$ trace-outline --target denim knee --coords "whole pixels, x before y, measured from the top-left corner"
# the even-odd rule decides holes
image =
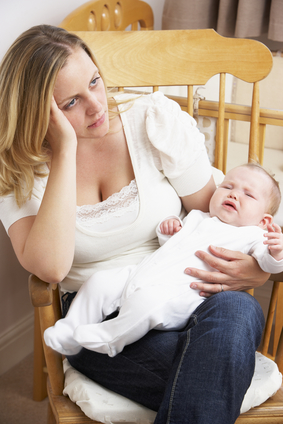
[[[222,292],[205,300],[193,313],[185,330],[180,332],[171,374],[166,388],[164,397],[156,419],[155,424],[185,422],[207,424],[221,423],[230,424],[234,423],[239,414],[242,401],[251,381],[254,370],[255,358],[255,352],[260,342],[264,321],[261,307],[253,297],[244,292]]]
[[[230,335],[234,340],[237,339],[237,334],[241,340],[254,341],[255,349],[257,348],[260,343],[262,333],[264,326],[264,317],[262,309],[257,300],[252,296],[245,292],[228,291],[226,292],[222,292],[209,298],[197,308],[191,318],[196,322],[204,318],[212,323],[212,325],[220,327],[225,333],[227,338]]]

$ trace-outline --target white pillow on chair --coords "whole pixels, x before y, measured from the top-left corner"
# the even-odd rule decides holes
[[[73,368],[65,358],[64,362],[65,384],[64,395],[68,395],[71,400],[76,403],[89,418],[108,424],[121,422],[143,424],[152,424],[157,413],[139,404],[109,390],[94,382]],[[275,362],[256,352],[256,363],[254,375],[250,386],[244,398],[241,409],[241,414],[258,405],[264,402],[275,393],[281,387],[282,381],[282,376]]]
[[[254,407],[258,406],[263,403],[269,398],[275,394],[280,388],[282,384],[282,374],[280,373],[276,363],[270,359],[258,352],[256,352],[256,361],[254,375],[250,386],[243,400],[240,413],[243,413]]]
[[[65,375],[65,388],[62,394],[68,395],[71,400],[77,404],[88,417],[96,421],[108,424],[123,422],[125,423],[152,424],[157,413],[139,404],[109,390],[88,378],[73,368],[65,358],[63,363]]]

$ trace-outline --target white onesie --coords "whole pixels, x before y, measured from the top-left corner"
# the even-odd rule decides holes
[[[256,226],[235,227],[224,223],[215,217],[211,218],[209,214],[194,210],[184,219],[183,228],[172,237],[161,235],[158,225],[157,233],[161,247],[152,254],[148,255],[140,264],[97,272],[81,287],[72,304],[66,317],[45,331],[44,338],[47,345],[65,355],[70,355],[78,353],[82,346],[88,349],[114,356],[123,350],[124,346],[136,341],[146,334],[150,329],[169,330],[183,328],[193,312],[204,300],[197,291],[190,288],[190,283],[197,279],[184,273],[185,268],[189,266],[209,270],[209,266],[195,256],[195,251],[200,250],[207,251],[211,244],[242,252],[254,256],[263,270],[272,273],[283,272],[283,261],[276,261],[269,253],[263,237],[264,231]],[[114,310],[119,310],[119,315],[111,320],[103,321],[107,315],[111,314]]]

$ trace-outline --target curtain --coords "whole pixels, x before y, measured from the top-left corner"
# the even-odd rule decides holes
[[[213,28],[220,34],[224,36],[244,38],[261,36],[262,34],[266,34],[270,40],[283,42],[283,0],[165,0],[162,19],[162,29],[192,29]]]

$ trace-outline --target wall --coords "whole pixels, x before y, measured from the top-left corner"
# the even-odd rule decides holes
[[[0,224],[0,288],[1,296],[0,319],[0,375],[5,372],[33,350],[33,310],[28,293],[28,273],[19,264],[12,249],[10,241],[1,223]],[[74,9],[84,3],[87,0],[50,0],[47,2],[44,0],[0,0],[0,35],[1,39],[0,50],[0,61],[3,56],[16,37],[31,26],[43,23],[54,25],[58,25],[63,19],[68,14]],[[151,5],[155,18],[155,29],[161,29],[161,19],[164,0],[148,0],[147,3]]]
[[[87,1],[85,0],[50,0],[47,2],[43,0],[0,0],[0,32],[1,36],[0,53],[0,60],[6,51],[18,35],[30,27],[36,25],[44,23],[54,25],[58,25],[63,19],[67,15],[73,10]],[[152,7],[155,19],[155,24],[154,29],[161,29],[161,22],[164,0],[147,0],[146,2]]]

